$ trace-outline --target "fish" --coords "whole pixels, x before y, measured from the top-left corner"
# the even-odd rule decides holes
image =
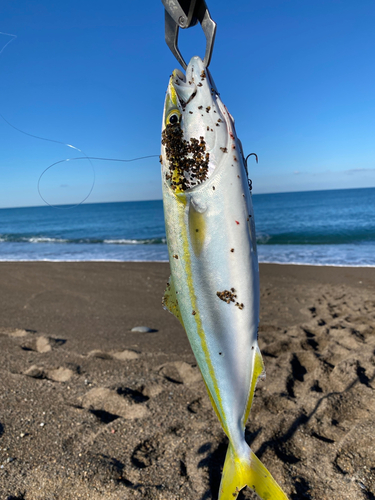
[[[200,58],[195,55],[188,65],[185,74],[179,70],[174,70],[169,80],[165,101],[162,126],[161,169],[164,213],[171,274],[163,300],[164,307],[174,314],[185,329],[204,381],[214,410],[229,441],[219,491],[219,500],[234,500],[246,485],[263,500],[287,500],[287,496],[245,441],[244,433],[258,379],[264,375],[264,365],[257,341],[260,303],[259,274],[253,207],[246,166],[241,143],[236,134],[234,120],[221,100],[212,77]]]

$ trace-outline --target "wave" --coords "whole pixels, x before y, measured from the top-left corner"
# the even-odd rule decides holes
[[[100,244],[123,245],[166,245],[166,237],[138,239],[126,239],[122,238],[118,239],[92,238],[65,238],[42,236],[25,236],[8,234],[10,235],[0,235],[0,243],[20,243],[43,244]]]
[[[268,234],[265,232],[259,232],[256,239],[258,245],[265,245],[269,246],[278,245],[334,245],[375,243],[375,231],[355,231],[346,234],[338,233],[334,234],[320,233],[296,233],[298,232]],[[82,244],[95,245],[166,245],[166,237],[142,238],[119,238],[89,237],[73,238],[55,237],[43,235],[0,234],[0,243],[18,243],[41,244],[73,244],[78,245]]]
[[[60,238],[40,237],[30,237],[28,240],[28,242],[33,243],[65,243],[68,241],[65,239]]]
[[[270,241],[271,237],[270,235],[266,234],[258,233],[256,236],[256,241],[258,245],[266,244]]]
[[[259,232],[256,239],[258,245],[339,245],[350,244],[375,243],[375,230],[352,230],[354,231],[340,232],[298,232],[278,233],[270,234]]]
[[[144,245],[153,244],[166,244],[166,238],[151,238],[149,239],[117,239],[119,240],[113,239],[107,239],[103,240],[103,243],[108,244],[130,245],[135,245],[140,244]]]

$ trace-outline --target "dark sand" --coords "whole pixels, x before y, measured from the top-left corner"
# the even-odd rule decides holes
[[[0,500],[104,499],[197,500],[216,499],[227,442],[211,407],[183,329],[174,317],[161,308],[161,299],[169,273],[167,264],[153,263],[0,263]],[[259,383],[247,427],[246,439],[292,500],[375,500],[375,269],[261,265],[261,322],[259,340],[267,371],[266,380]],[[130,332],[131,327],[146,325],[156,331],[145,333]],[[256,498],[245,489],[238,497],[243,500]]]

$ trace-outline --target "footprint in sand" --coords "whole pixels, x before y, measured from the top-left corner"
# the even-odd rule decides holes
[[[71,369],[61,367],[53,369],[47,369],[40,367],[36,365],[32,365],[29,369],[24,372],[24,375],[34,378],[41,379],[46,379],[51,380],[57,382],[66,382],[70,380],[74,373]]]
[[[135,351],[126,349],[122,351],[108,352],[96,349],[91,351],[87,354],[87,357],[91,357],[100,359],[104,359],[108,360],[115,359],[122,361],[133,360],[137,359],[141,356]]]
[[[81,404],[83,408],[94,411],[103,411],[109,414],[128,419],[132,419],[145,418],[150,416],[150,412],[148,408],[142,404],[130,402],[128,398],[121,395],[115,390],[110,389],[108,388],[101,387],[90,390],[82,399]]]
[[[375,480],[373,470],[368,465],[368,461],[365,457],[374,456],[375,443],[375,439],[373,430],[374,426],[374,419],[359,425],[355,425],[355,432],[349,431],[343,439],[334,461],[335,466],[344,474],[355,478],[362,483],[362,491],[372,486],[371,491],[375,490]],[[373,495],[368,494],[367,498],[373,498]]]
[[[49,338],[42,336],[41,336],[37,338],[35,345],[35,350],[40,353],[46,353],[51,351],[52,350],[52,346]]]
[[[35,350],[40,353],[46,353],[51,351],[56,348],[60,347],[66,343],[66,339],[58,339],[50,337],[44,336],[40,336],[36,339],[35,346]]]
[[[108,360],[113,358],[112,357],[109,353],[96,349],[91,351],[87,354],[87,357],[92,358],[104,359]]]
[[[166,363],[159,367],[159,371],[168,381],[179,384],[191,384],[202,381],[202,377],[200,372],[198,368],[187,363],[182,361],[176,361],[172,362]]]
[[[201,398],[199,398],[189,403],[187,407],[188,411],[194,414],[196,414],[201,410],[202,406]]]
[[[131,457],[132,462],[136,467],[141,468],[146,468],[151,466],[157,461],[159,457],[158,448],[158,442],[154,439],[148,439],[139,444],[134,450]]]
[[[163,386],[160,385],[156,383],[149,383],[151,384],[142,385],[140,389],[140,391],[145,397],[149,398],[153,398],[157,396],[163,392],[164,390]]]
[[[29,345],[23,346],[24,350],[32,350],[41,353],[45,353],[49,352],[58,347],[66,343],[66,339],[59,339],[50,337],[43,335],[41,335],[36,338],[34,337]],[[0,330],[0,335],[6,335],[12,338],[28,339],[29,338],[37,333],[35,330],[23,329],[11,329],[5,328]]]
[[[119,395],[126,399],[130,404],[135,403],[143,403],[149,400],[149,397],[144,394],[141,390],[133,389],[130,388],[125,386],[114,386],[116,387],[111,387],[111,389],[116,391],[118,395]]]
[[[123,481],[124,469],[124,464],[116,458],[100,453],[96,453],[93,451],[89,451],[75,458],[77,460],[77,464],[80,469],[85,471],[85,477],[86,481],[94,483],[100,482],[105,484],[108,483],[117,483]],[[91,493],[90,497],[85,495],[85,498],[89,498],[94,500],[106,498],[106,499],[113,498],[106,495],[105,497],[102,496],[98,497]],[[57,495],[49,498],[57,499],[62,497]],[[76,494],[74,498],[84,498]],[[77,492],[73,487],[71,491]],[[90,465],[88,468],[88,462]]]
[[[140,357],[138,353],[134,351],[130,350],[124,350],[122,351],[114,352],[112,355],[114,359],[122,360],[123,361],[128,360],[132,360],[137,359]]]
[[[20,338],[28,336],[31,333],[36,333],[35,331],[22,329],[0,329],[0,335],[6,335],[10,337],[16,338]]]
[[[0,335],[9,336],[7,337],[16,338],[22,338],[27,337],[31,334],[35,334],[38,333],[34,330],[29,329],[9,328],[0,328]]]

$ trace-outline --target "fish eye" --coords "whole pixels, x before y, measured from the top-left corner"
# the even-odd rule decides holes
[[[169,123],[173,125],[177,123],[178,123],[179,119],[178,115],[176,114],[172,114],[169,118]]]
[[[181,116],[181,112],[177,109],[172,109],[168,115],[166,119],[166,125],[170,124],[171,125],[177,125],[180,121]]]

